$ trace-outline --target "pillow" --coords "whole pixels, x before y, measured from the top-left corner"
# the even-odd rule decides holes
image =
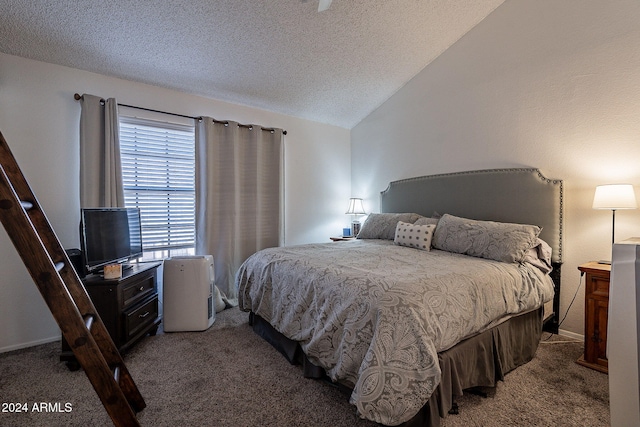
[[[420,215],[413,213],[373,213],[368,216],[356,238],[361,239],[379,239],[394,240],[396,227],[397,223],[400,221],[411,223],[415,222],[420,216]]]
[[[536,243],[534,247],[530,248],[526,253],[525,257],[525,261],[540,269],[543,273],[548,274],[553,270],[551,258],[552,252],[552,248],[543,240],[538,238]]]
[[[438,218],[421,217],[413,223],[416,225],[429,225],[429,224],[433,225],[437,225],[438,221]]]
[[[398,245],[410,247],[422,250],[430,251],[433,234],[436,227],[434,224],[418,225],[400,221],[397,223],[394,244]]]
[[[442,250],[511,263],[523,262],[528,250],[536,245],[541,228],[536,226],[519,224],[472,220],[453,216],[445,213],[440,219],[434,233],[433,242],[433,247]]]

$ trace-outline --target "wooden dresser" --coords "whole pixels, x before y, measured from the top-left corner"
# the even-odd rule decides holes
[[[108,280],[97,274],[88,275],[82,281],[98,313],[120,353],[124,353],[139,340],[148,334],[155,335],[161,320],[159,313],[157,285],[157,270],[161,262],[134,264],[131,268],[123,270],[122,278],[118,279]],[[66,361],[69,368],[73,370],[80,368],[68,344],[63,338],[60,360]]]
[[[610,274],[611,266],[607,264],[600,264],[597,262],[589,262],[578,267],[581,272],[585,274],[585,330],[584,355],[578,359],[577,363],[590,368],[606,373],[608,373],[608,361],[606,353],[607,343],[607,332]]]

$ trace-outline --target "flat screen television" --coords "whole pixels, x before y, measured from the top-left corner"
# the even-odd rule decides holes
[[[106,265],[125,262],[142,256],[142,237],[140,215],[140,210],[136,208],[82,208],[81,213],[80,238],[84,263],[88,272],[96,272]]]

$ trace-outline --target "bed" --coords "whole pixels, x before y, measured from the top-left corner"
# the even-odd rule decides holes
[[[455,407],[455,398],[465,390],[481,386],[494,386],[506,373],[534,357],[543,327],[557,333],[562,247],[562,181],[545,178],[537,169],[519,168],[441,174],[392,182],[380,195],[381,214],[370,214],[355,241],[264,249],[248,258],[236,274],[240,308],[249,312],[254,329],[294,363],[301,363],[306,377],[327,377],[350,392],[350,400],[360,416],[384,425],[414,425],[435,426]]]

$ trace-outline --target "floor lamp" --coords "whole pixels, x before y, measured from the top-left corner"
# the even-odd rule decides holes
[[[612,210],[612,245],[614,244],[615,238],[615,214],[616,210],[625,209],[636,209],[637,205],[633,186],[630,184],[612,184],[610,185],[602,185],[596,187],[592,208],[595,209],[608,209]],[[610,264],[612,261],[598,261],[603,264]]]

